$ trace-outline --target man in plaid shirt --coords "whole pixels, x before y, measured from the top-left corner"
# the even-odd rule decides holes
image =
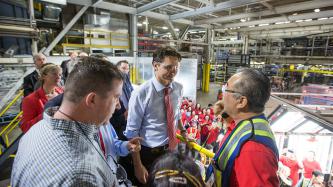
[[[98,126],[109,120],[119,102],[119,98],[122,91],[122,77],[116,66],[106,61],[91,57],[87,57],[80,60],[69,75],[66,82],[63,102],[59,108],[55,107],[47,109],[44,114],[42,120],[35,125],[22,137],[13,166],[11,180],[11,186],[118,186],[115,174],[106,161],[100,147],[98,133]]]

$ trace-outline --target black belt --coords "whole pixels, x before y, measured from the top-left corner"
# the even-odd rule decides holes
[[[169,146],[168,144],[165,145],[152,148],[148,147],[142,145],[141,148],[142,151],[146,151],[154,154],[158,154],[164,152],[166,152],[168,150]]]

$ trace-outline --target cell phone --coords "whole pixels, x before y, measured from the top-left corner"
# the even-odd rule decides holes
[[[229,115],[225,112],[223,112],[221,116],[223,116],[221,117],[225,119],[229,117]]]

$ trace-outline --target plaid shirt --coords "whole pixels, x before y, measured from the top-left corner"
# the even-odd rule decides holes
[[[103,154],[95,137],[98,131],[97,127],[90,124],[84,124],[71,121],[62,120],[51,118],[57,109],[57,107],[47,109],[42,120],[35,125],[22,137],[12,169],[11,184],[12,187],[21,186],[27,187],[34,186],[104,186],[118,186],[115,175],[111,170],[103,157]],[[87,135],[86,137],[82,131]]]

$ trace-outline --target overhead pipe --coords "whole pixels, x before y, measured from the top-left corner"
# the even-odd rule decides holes
[[[283,16],[270,18],[257,20],[244,22],[227,24],[224,25],[220,28],[231,28],[248,26],[264,24],[268,24],[280,22],[294,21],[298,20],[302,20],[319,18],[328,17],[332,17],[333,15],[333,10],[326,10],[328,11],[323,11],[316,13],[315,12],[307,13],[302,14],[298,15]]]
[[[247,13],[238,14],[226,16],[222,16],[218,18],[211,18],[195,21],[194,24],[197,25],[205,24],[220,23],[238,20],[244,18],[260,17],[273,15],[278,14],[282,14],[286,13],[299,11],[311,9],[314,9],[314,7],[319,8],[331,6],[333,6],[333,1],[329,0],[314,0],[312,1],[296,3],[274,7],[273,11],[271,10],[267,10],[259,12]]]

